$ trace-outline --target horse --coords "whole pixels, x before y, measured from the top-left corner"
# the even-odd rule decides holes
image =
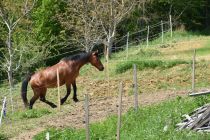
[[[73,87],[73,92],[74,90],[73,98],[74,102],[78,102],[77,96],[77,92],[76,79],[78,77],[81,67],[88,63],[96,67],[99,71],[103,71],[104,67],[100,60],[98,55],[98,51],[93,51],[95,52],[83,53],[78,54],[71,56],[62,58],[58,63],[50,67],[48,67],[38,72],[27,75],[25,79],[23,80],[21,88],[21,95],[25,108],[29,107],[29,109],[32,109],[35,102],[39,97],[41,101],[49,105],[53,108],[54,108],[58,107],[53,103],[47,100],[46,99],[45,95],[46,97],[47,88],[55,88],[58,86],[57,79],[57,72],[58,70],[59,80],[59,86],[66,85],[67,92],[65,96],[61,99],[61,105],[65,102],[70,94],[71,90],[71,84]],[[27,96],[27,87],[29,83],[34,93],[33,97],[31,98],[30,103],[28,103]]]

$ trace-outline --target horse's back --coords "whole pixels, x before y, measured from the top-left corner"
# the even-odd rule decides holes
[[[60,62],[52,66],[42,70],[34,74],[31,78],[30,83],[32,87],[36,87],[51,88],[57,87],[57,70],[59,71],[59,75],[60,85],[62,85],[66,83],[67,82],[71,83],[77,76],[78,75],[77,73],[75,74],[76,76],[74,76],[74,70],[72,70],[68,64],[64,61],[60,61]]]

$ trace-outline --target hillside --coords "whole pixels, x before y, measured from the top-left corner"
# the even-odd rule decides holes
[[[132,67],[134,63],[137,65],[138,71],[139,98],[141,106],[151,106],[144,109],[145,113],[150,110],[161,108],[163,112],[172,111],[164,106],[171,106],[174,104],[177,111],[174,117],[181,117],[182,112],[186,112],[191,110],[195,107],[199,105],[200,101],[196,101],[195,103],[190,103],[194,100],[185,97],[191,89],[191,64],[193,49],[197,49],[196,60],[196,90],[206,89],[210,83],[210,71],[208,70],[210,67],[209,63],[210,37],[197,34],[190,33],[183,31],[176,31],[171,39],[169,33],[165,35],[165,42],[161,44],[161,38],[152,41],[148,47],[143,43],[139,45],[130,44],[128,51],[124,48],[120,51],[113,54],[109,61],[109,65],[105,62],[103,56],[102,59],[104,64],[107,69],[103,72],[98,71],[90,65],[85,66],[81,71],[81,75],[77,81],[78,90],[80,102],[75,104],[69,97],[66,104],[62,106],[62,111],[58,112],[56,109],[52,109],[39,101],[36,102],[33,110],[24,110],[19,94],[20,88],[20,84],[17,84],[14,93],[15,112],[11,115],[11,105],[9,101],[8,106],[8,116],[4,119],[1,127],[0,134],[10,138],[18,139],[28,139],[42,131],[48,128],[54,127],[57,128],[83,128],[84,124],[82,123],[84,114],[83,105],[84,95],[84,90],[87,90],[87,93],[91,95],[90,107],[91,117],[91,122],[102,122],[102,124],[96,124],[92,125],[94,133],[97,128],[109,131],[112,137],[102,136],[99,132],[95,138],[113,138],[115,126],[109,130],[107,130],[110,122],[115,123],[116,119],[110,119],[104,122],[104,119],[109,116],[116,114],[116,104],[118,92],[118,86],[120,81],[123,81],[124,85],[123,112],[127,112],[132,105],[133,100],[132,89],[133,72]],[[80,135],[79,132],[83,133],[80,139],[84,139],[83,130],[73,130],[69,129],[59,130],[53,129],[49,131],[58,134],[54,138],[55,140],[58,136],[61,140],[62,132],[72,133],[75,137]],[[46,97],[53,102],[57,102],[57,89],[49,89]],[[7,95],[7,88],[1,85],[0,92],[3,93],[2,98]],[[170,134],[174,131],[174,126],[175,122],[171,122],[170,127],[172,127]],[[177,96],[184,96],[183,98],[178,101],[173,100]],[[160,105],[157,105],[158,103],[169,99],[173,99]],[[65,93],[65,87],[61,87],[62,97]],[[182,100],[185,103],[181,105],[184,110],[178,110]],[[32,97],[32,90],[29,88],[28,96]],[[139,138],[135,133],[134,133],[132,138]],[[126,134],[128,130],[124,129]],[[8,100],[11,96],[7,96]],[[36,139],[40,139],[38,136]]]

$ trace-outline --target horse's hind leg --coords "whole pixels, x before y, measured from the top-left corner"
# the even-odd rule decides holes
[[[80,101],[77,99],[77,92],[76,94],[77,90],[76,82],[75,80],[72,84],[74,93],[73,96],[73,100],[76,102]]]
[[[32,109],[33,107],[33,105],[35,102],[39,97],[36,93],[33,94],[35,95],[31,98],[29,106],[29,109]]]
[[[65,98],[64,96],[61,100],[61,105],[65,102],[70,94],[71,90],[71,85],[67,84],[66,83],[67,95],[66,93]]]
[[[36,90],[32,87],[34,94],[34,95],[31,99],[29,105],[29,109],[32,109],[33,107],[33,105],[38,98],[39,98],[39,94],[37,90]]]
[[[41,101],[49,105],[53,108],[54,108],[58,107],[53,103],[47,100],[46,99],[45,95],[46,97],[46,93],[47,89],[45,88],[46,89],[42,89],[40,93],[41,93],[40,96],[40,101]]]

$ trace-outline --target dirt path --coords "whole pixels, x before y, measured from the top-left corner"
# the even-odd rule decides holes
[[[32,139],[33,136],[44,130],[48,127],[53,127],[60,128],[69,127],[80,128],[84,127],[83,121],[84,119],[83,115],[84,117],[83,100],[78,103],[73,105],[75,109],[70,111],[64,115],[54,116],[56,117],[49,118],[49,120],[44,120],[39,122],[40,125],[35,128],[30,130],[24,131],[22,133],[15,137],[11,138],[13,140],[27,140]],[[102,121],[107,117],[110,115],[118,113],[117,112],[117,106],[116,108],[117,102],[117,97],[106,97],[108,98],[95,99],[91,99],[90,102],[90,122],[97,122]],[[160,93],[142,94],[139,96],[139,100],[140,106],[145,106],[155,104],[160,102],[164,100],[167,100],[173,98],[177,96],[182,96],[186,95],[186,92],[182,91],[178,91],[180,92],[164,92]],[[128,97],[123,97],[123,113],[125,113],[129,108],[133,106],[133,96],[126,96]]]

